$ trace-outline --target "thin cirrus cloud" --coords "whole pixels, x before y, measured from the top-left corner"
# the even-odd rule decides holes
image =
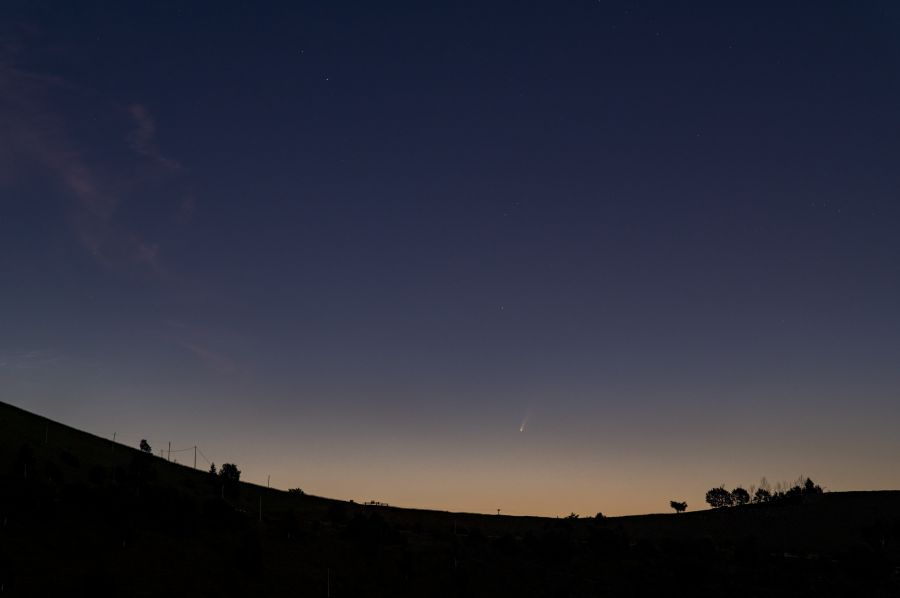
[[[228,374],[236,372],[238,368],[234,360],[226,356],[199,345],[195,343],[182,341],[181,346],[188,350],[208,368],[216,372],[224,374]]]
[[[124,203],[132,199],[138,184],[147,186],[147,174],[140,180],[125,169],[112,167],[107,163],[91,155],[70,126],[64,107],[68,98],[94,95],[60,78],[20,69],[4,56],[0,56],[0,128],[4,132],[5,140],[0,148],[0,183],[13,181],[30,171],[55,182],[72,199],[70,220],[75,238],[99,263],[108,268],[118,270],[142,269],[160,277],[166,274],[159,245],[125,224],[118,216]],[[132,123],[131,131],[117,139],[109,139],[110,149],[115,150],[117,145],[131,147],[133,159],[151,165],[153,173],[150,177],[162,178],[181,169],[179,163],[164,156],[158,148],[155,121],[147,108],[141,104],[131,104],[126,111]],[[108,107],[107,112],[116,112],[116,108]]]
[[[60,363],[63,359],[61,355],[51,352],[39,350],[29,350],[10,354],[6,354],[0,355],[0,370],[39,370],[55,366]]]
[[[128,111],[135,123],[135,128],[129,136],[130,146],[136,153],[149,159],[167,169],[178,170],[182,167],[178,162],[162,155],[156,143],[156,123],[146,107],[140,104],[133,104],[128,107]]]
[[[163,337],[166,342],[178,347],[183,350],[188,352],[205,368],[219,374],[225,374],[246,373],[245,368],[234,359],[218,350],[210,348],[210,336],[208,332],[198,328],[192,324],[178,319],[166,319],[158,322],[158,328],[164,332]]]

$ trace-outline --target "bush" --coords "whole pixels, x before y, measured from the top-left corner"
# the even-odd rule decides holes
[[[227,484],[235,484],[239,481],[241,472],[240,471],[235,464],[229,463],[224,463],[219,472],[219,477]]]
[[[746,504],[750,502],[750,495],[748,491],[741,487],[738,487],[731,491],[732,499],[732,503],[738,506]]]
[[[676,511],[676,513],[681,513],[685,511],[687,507],[687,502],[670,501],[670,507]]]
[[[752,502],[757,504],[766,503],[770,501],[772,497],[771,493],[767,489],[763,488],[758,488],[755,493],[753,497]]]
[[[764,477],[760,486],[752,495],[742,487],[738,487],[729,492],[722,487],[714,488],[708,491],[706,495],[706,501],[714,508],[718,508],[736,505],[740,506],[751,502],[755,504],[799,504],[806,501],[811,497],[819,496],[823,493],[823,489],[809,478],[804,479],[801,475],[794,485],[786,490],[777,490],[773,492],[768,489],[768,484]],[[671,505],[675,508],[674,501]]]
[[[732,493],[720,486],[709,490],[706,494],[705,500],[712,508],[721,508],[731,506],[734,504]]]
[[[218,476],[218,479],[222,486],[223,496],[228,496],[233,498],[238,496],[240,489],[239,482],[241,473],[235,464],[230,463],[226,463],[221,466]]]
[[[823,492],[822,488],[814,483],[809,477],[805,481],[802,492],[804,496],[808,496],[822,494]]]

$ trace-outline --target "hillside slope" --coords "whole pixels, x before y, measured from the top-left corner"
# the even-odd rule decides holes
[[[227,488],[219,479],[0,403],[0,592],[11,595],[72,594],[130,596],[188,595],[245,596],[540,596],[710,595],[751,596],[843,595],[900,596],[900,492],[829,493],[802,505],[736,507],[728,510],[583,520],[494,516],[368,506],[268,489],[247,483]]]

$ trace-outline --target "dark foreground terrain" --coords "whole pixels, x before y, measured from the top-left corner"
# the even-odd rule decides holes
[[[694,513],[576,520],[478,515],[370,506],[272,490],[244,483],[224,487],[218,478],[73,429],[0,402],[0,594],[36,596],[541,596],[900,596],[900,492],[827,493],[792,504],[754,505]]]

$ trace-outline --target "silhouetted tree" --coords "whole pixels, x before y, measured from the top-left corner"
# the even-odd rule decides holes
[[[670,507],[674,509],[677,513],[681,513],[685,511],[687,507],[687,502],[670,501]]]
[[[764,488],[758,488],[755,493],[751,501],[758,504],[762,503],[766,503],[770,501],[772,497],[770,491]]]
[[[240,492],[240,486],[239,482],[240,476],[240,471],[234,463],[224,463],[219,469],[217,480],[220,485],[223,498],[227,497],[232,499],[237,498]]]
[[[801,502],[803,493],[803,488],[799,485],[795,485],[779,495],[779,499],[786,503],[795,504]]]
[[[288,490],[288,493],[294,494],[303,495],[305,494],[303,490],[302,489],[298,487],[299,488],[292,488]]]
[[[605,517],[602,512],[598,512],[595,516],[595,519],[604,519]]]
[[[566,519],[578,519],[580,515],[573,512],[571,512],[570,515],[566,516]]]
[[[719,508],[731,506],[734,503],[732,493],[720,486],[709,490],[706,494],[705,500],[712,508]]]
[[[235,464],[229,463],[224,463],[219,472],[220,478],[226,483],[236,483],[239,481],[241,472],[240,471]]]
[[[732,499],[732,504],[739,506],[749,503],[751,498],[749,492],[742,487],[738,487],[731,491]]]
[[[807,478],[804,483],[803,489],[802,493],[807,496],[812,495],[820,494],[823,492],[820,486],[815,484],[810,478]]]
[[[210,466],[209,473],[213,476],[217,476],[218,474],[215,464],[216,463],[211,463]]]
[[[819,495],[824,491],[809,478],[804,479],[801,475],[793,486],[785,490],[780,489],[781,485],[776,486],[776,490],[764,501],[762,500],[754,502],[767,502],[775,504],[800,504],[809,497]]]
[[[142,439],[140,442],[139,446],[141,451],[145,453],[152,453],[152,449],[150,445],[147,441],[146,439]]]

